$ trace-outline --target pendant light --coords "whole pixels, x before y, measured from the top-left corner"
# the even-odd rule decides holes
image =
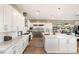
[[[56,15],[61,15],[60,11],[61,9],[62,8],[58,8],[58,14]]]
[[[23,12],[23,16],[25,17],[25,26],[27,26],[26,22],[27,24],[27,17],[26,19],[27,15],[27,12]]]
[[[39,25],[39,22],[40,10],[36,10],[37,22]]]

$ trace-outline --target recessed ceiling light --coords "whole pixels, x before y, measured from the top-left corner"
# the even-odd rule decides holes
[[[55,17],[53,16],[50,18],[55,19]]]
[[[40,14],[40,10],[37,10],[36,13],[36,15],[39,15]]]
[[[61,15],[60,11],[58,14],[59,15]]]
[[[19,13],[15,12],[14,11],[13,15],[19,15]]]
[[[23,12],[23,16],[26,17],[27,16],[27,12]]]
[[[60,10],[61,8],[56,9],[58,10],[58,11],[57,15],[61,15]]]

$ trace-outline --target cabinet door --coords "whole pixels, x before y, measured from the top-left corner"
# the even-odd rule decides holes
[[[11,31],[12,23],[12,10],[13,10],[10,5],[4,5],[4,30],[7,31]]]
[[[19,16],[18,20],[19,24],[19,30],[21,30],[22,32],[25,22],[24,24],[24,19],[22,15],[19,14],[18,18]]]
[[[67,43],[67,39],[65,38],[59,38],[59,52],[62,53],[67,53],[67,48],[68,50]]]
[[[3,28],[4,30],[3,25],[3,5],[0,4],[0,32],[3,32]]]
[[[18,31],[19,30],[18,21],[18,17],[17,12],[14,8],[13,13],[13,18],[12,23],[13,31]]]
[[[18,30],[18,31],[22,31],[23,29],[24,23],[24,19],[22,15],[16,10],[14,10],[13,13],[13,26],[15,31]]]
[[[77,53],[77,38],[71,38],[67,41],[69,41],[68,48],[68,52],[71,53]]]
[[[46,36],[45,39],[45,49],[47,52],[48,53],[56,53],[58,50],[58,39],[54,38],[51,36]]]

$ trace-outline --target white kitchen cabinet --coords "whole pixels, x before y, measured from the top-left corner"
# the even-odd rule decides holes
[[[12,19],[13,21],[12,16],[12,12],[13,10],[11,6],[9,5],[4,5],[4,31],[11,31],[12,30],[11,26],[12,28]]]
[[[24,22],[24,17],[14,8],[10,5],[6,5],[8,4],[4,5],[3,6],[3,10],[4,8],[3,12],[3,16],[4,20],[3,18],[4,27],[4,31],[15,31],[19,30],[19,31],[23,30]]]
[[[60,48],[60,53],[77,53],[77,38],[74,36],[66,35],[68,36],[64,36],[64,37],[59,39],[60,43],[60,47],[59,50]]]
[[[77,38],[75,36],[63,34],[58,34],[56,35],[45,35],[45,49],[47,52],[48,53],[77,53]]]
[[[24,17],[21,15],[19,15],[19,21],[18,19],[19,25],[19,30],[22,31],[25,25],[23,24],[25,24],[24,21]]]
[[[24,18],[19,12],[15,10],[14,12],[13,21],[13,27],[15,27],[14,31],[15,30],[22,31],[24,26]]]
[[[16,30],[22,31],[25,23],[24,24],[24,19],[23,15],[22,15],[14,8],[10,5],[6,4],[1,4],[0,7],[0,32],[4,32],[13,31],[18,31]]]
[[[58,39],[51,35],[47,35],[45,38],[45,49],[47,52],[48,53],[57,53],[58,49]]]
[[[13,16],[12,20],[13,18],[12,23],[12,29],[13,31],[17,31],[18,29],[18,22],[17,11],[14,9],[12,13],[12,18]]]
[[[59,52],[62,53],[67,53],[68,47],[68,40],[65,38],[58,38],[59,42]]]
[[[0,4],[0,32],[3,32],[3,5]]]
[[[76,39],[78,38],[74,37],[70,37],[70,39],[68,39],[68,53],[77,53],[77,40]]]
[[[8,27],[6,29],[6,31],[17,31],[17,27],[20,27],[18,26],[19,24],[19,20],[20,22],[19,16],[19,12],[11,6],[9,5],[4,5],[4,27]]]

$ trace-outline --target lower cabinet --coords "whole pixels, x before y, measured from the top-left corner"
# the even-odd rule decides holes
[[[68,45],[68,52],[71,53],[76,53],[77,51],[77,40],[74,40],[78,38],[71,38],[67,41],[69,42]]]
[[[57,38],[52,35],[49,35],[45,36],[45,46],[44,46],[47,53],[77,53],[77,42],[76,39],[77,41],[76,37],[71,37],[61,38]]]
[[[54,38],[52,37],[54,36],[46,36],[45,43],[45,49],[47,52],[48,53],[56,53],[58,50],[58,39]]]
[[[60,38],[59,40],[60,44],[60,48],[58,49],[60,49],[60,53],[77,53],[77,38],[75,37],[68,37],[66,38]]]
[[[68,46],[68,40],[65,38],[58,38],[59,42],[59,53],[67,53],[67,52],[68,48],[67,50]]]

